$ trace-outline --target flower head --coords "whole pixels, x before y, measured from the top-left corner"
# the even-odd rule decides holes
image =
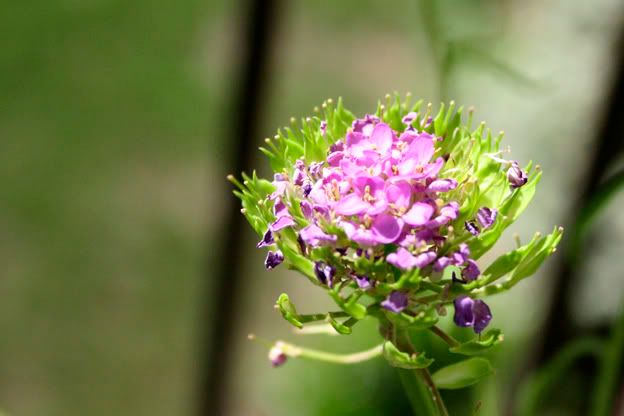
[[[450,105],[433,114],[431,106],[407,105],[398,98],[379,107],[377,112],[357,119],[338,102],[326,101],[317,117],[304,119],[299,129],[291,127],[280,131],[262,150],[269,158],[274,174],[270,181],[244,174],[242,183],[230,177],[239,189],[235,192],[243,201],[243,213],[261,237],[258,248],[271,247],[264,264],[269,270],[283,262],[306,276],[329,294],[341,311],[300,317],[292,304],[280,304],[280,310],[285,318],[299,327],[320,316],[342,333],[350,333],[352,326],[367,315],[375,316],[386,327],[427,329],[446,315],[446,307],[454,305],[454,323],[481,333],[493,317],[489,308],[478,296],[507,290],[531,273],[555,250],[563,231],[557,227],[551,234],[538,236],[491,267],[483,263],[482,257],[518,217],[532,197],[542,172],[499,157],[501,136],[493,137],[483,123],[473,130],[470,120],[463,125],[461,111]],[[512,272],[514,278],[501,285],[495,281]],[[275,350],[271,360],[278,365],[285,359]]]

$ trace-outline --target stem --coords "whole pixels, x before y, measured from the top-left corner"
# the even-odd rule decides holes
[[[312,359],[312,360],[328,362],[340,364],[353,364],[363,362],[381,355],[383,351],[383,344],[378,345],[368,350],[350,354],[338,354],[312,349],[304,348],[291,344],[280,341],[276,341],[275,347],[280,348],[284,354],[290,357],[296,357]]]
[[[406,370],[400,370],[399,373],[406,393],[409,399],[415,414],[421,415],[424,410],[426,415],[439,416],[449,416],[438,389],[435,385],[428,370],[426,369]],[[410,354],[419,354],[412,344],[408,331],[404,331],[398,334],[398,343],[403,349],[407,349]]]
[[[446,333],[436,326],[431,326],[433,327],[429,327],[429,330],[446,342],[450,347],[456,347],[460,345],[460,343],[451,336]]]

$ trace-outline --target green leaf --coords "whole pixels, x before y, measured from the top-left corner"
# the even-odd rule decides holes
[[[400,351],[391,341],[386,341],[383,346],[383,354],[384,356],[391,366],[407,369],[420,369],[428,367],[434,360],[426,357],[424,353],[420,353],[417,355],[409,355],[408,353]]]
[[[343,299],[336,290],[329,290],[328,293],[334,300],[339,307],[345,312],[354,318],[361,320],[366,316],[367,312],[367,308],[363,305],[357,302],[359,298],[359,293],[354,293],[351,297],[346,300]]]
[[[433,374],[432,378],[436,386],[440,389],[459,389],[470,386],[477,383],[495,372],[494,371],[489,361],[484,358],[472,358],[444,367]]]
[[[283,318],[298,328],[303,328],[303,325],[301,321],[301,316],[297,312],[294,304],[290,301],[289,297],[286,293],[282,293],[278,298],[276,302],[276,305],[281,313]]]
[[[453,353],[465,355],[477,355],[488,351],[492,347],[503,341],[504,337],[499,329],[491,329],[479,338],[463,343],[458,346],[448,349]]]

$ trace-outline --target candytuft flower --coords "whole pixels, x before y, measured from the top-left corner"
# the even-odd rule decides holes
[[[378,105],[376,112],[357,118],[343,107],[342,102],[326,101],[317,115],[283,129],[261,150],[269,159],[274,175],[268,180],[244,173],[242,181],[229,177],[238,189],[234,192],[242,201],[243,213],[261,238],[257,248],[271,247],[264,264],[269,271],[281,263],[304,275],[319,289],[326,291],[339,310],[301,316],[286,294],[281,295],[275,306],[284,318],[299,329],[313,321],[324,321],[331,333],[350,334],[357,323],[369,315],[379,320],[384,346],[355,358],[374,356],[380,353],[393,365],[405,368],[424,368],[432,361],[422,355],[400,350],[411,344],[404,338],[409,331],[430,330],[439,336],[442,330],[434,325],[441,319],[446,319],[447,308],[454,307],[454,323],[480,334],[489,324],[493,315],[481,297],[506,291],[535,272],[542,262],[553,253],[562,236],[562,228],[555,228],[551,234],[536,235],[529,243],[487,265],[482,258],[524,210],[535,193],[542,172],[529,163],[522,169],[518,162],[502,159],[500,145],[502,134],[496,137],[482,124],[473,129],[470,114],[467,121],[453,103],[435,113],[431,105],[409,104],[396,97]],[[269,355],[274,366],[282,365],[287,357],[305,356],[305,349],[290,345],[285,351],[276,344]],[[329,355],[315,351],[307,357],[337,361],[335,353]],[[461,347],[450,341],[452,352],[462,351]]]

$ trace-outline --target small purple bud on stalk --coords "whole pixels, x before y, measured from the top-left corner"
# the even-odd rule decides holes
[[[272,270],[284,261],[284,257],[281,251],[279,250],[278,250],[274,252],[273,251],[269,251],[265,260],[265,268],[268,270]]]
[[[268,354],[268,357],[273,367],[276,368],[284,364],[287,360],[287,355],[283,351],[281,347],[280,343],[276,343],[270,350]]]
[[[478,227],[475,223],[474,221],[466,221],[464,225],[465,225],[465,229],[469,232],[474,236],[478,236],[480,233],[480,231]]]
[[[480,334],[490,322],[492,315],[490,310],[487,304],[480,300],[474,300],[467,296],[460,296],[454,300],[454,305],[455,311],[454,320],[455,324],[461,327],[472,327],[475,333]]]
[[[261,241],[257,243],[256,247],[259,248],[269,246],[273,244],[274,244],[274,240],[273,235],[270,229],[268,229],[265,233]]]
[[[327,128],[327,121],[324,120],[320,122],[320,131],[322,136],[325,136]]]
[[[393,291],[382,303],[381,301],[381,306],[387,310],[395,313],[399,313],[407,307],[408,303],[408,296],[404,293],[397,291]]]
[[[484,230],[488,228],[495,222],[498,212],[496,209],[491,209],[487,207],[483,207],[478,210],[477,215],[477,220]]]
[[[511,164],[507,172],[507,178],[510,183],[511,187],[514,189],[518,188],[526,184],[528,180],[527,174],[521,169],[517,161],[511,161]]]
[[[317,278],[321,283],[329,287],[333,287],[333,279],[335,275],[335,271],[336,271],[334,267],[324,262],[320,261],[315,263],[314,271]]]

